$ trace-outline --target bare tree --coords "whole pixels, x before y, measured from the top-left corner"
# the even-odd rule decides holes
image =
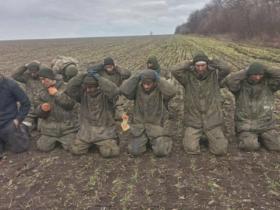
[[[241,38],[247,38],[267,36],[280,36],[280,0],[213,0],[208,4],[206,4],[204,8],[193,12],[188,18],[187,22],[177,27],[175,33],[185,34],[188,33],[211,34],[234,34]]]

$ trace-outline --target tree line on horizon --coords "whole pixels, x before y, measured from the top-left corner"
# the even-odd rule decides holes
[[[266,39],[280,37],[280,0],[212,0],[211,2],[205,5],[202,9],[194,11],[189,17],[186,23],[183,24],[176,27],[175,34],[190,34],[190,33],[206,35],[229,34],[234,37],[241,39],[259,38]]]

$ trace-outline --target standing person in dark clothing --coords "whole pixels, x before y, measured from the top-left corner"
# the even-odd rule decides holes
[[[12,152],[18,153],[23,152],[27,150],[29,146],[29,135],[24,125],[22,125],[22,122],[27,115],[31,107],[30,102],[27,96],[24,92],[18,85],[16,82],[7,78],[0,74],[0,99],[1,97],[0,104],[0,156],[2,156],[5,147],[9,148]],[[17,103],[20,104],[19,108]]]

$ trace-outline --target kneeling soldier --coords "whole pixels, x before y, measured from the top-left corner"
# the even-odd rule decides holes
[[[195,55],[192,62],[185,62],[182,64],[177,65],[172,69],[172,73],[175,78],[184,88],[184,118],[185,132],[183,140],[183,144],[185,151],[189,154],[200,154],[200,140],[203,135],[206,136],[209,143],[209,148],[210,152],[216,155],[223,155],[227,153],[228,141],[225,136],[222,127],[223,123],[222,102],[221,104],[220,84],[223,79],[229,74],[229,70],[210,65],[210,60],[204,53],[200,52]]]
[[[162,78],[159,78],[157,71],[147,69],[133,76],[122,84],[120,88],[121,93],[131,100],[134,100],[134,111],[132,123],[130,126],[130,132],[133,137],[128,145],[128,152],[135,156],[142,154],[146,151],[146,144],[149,142],[156,156],[166,156],[171,152],[172,146],[172,140],[164,126],[165,121],[168,119],[168,102],[174,97],[176,92],[171,84]]]
[[[45,89],[41,91],[40,96],[40,104],[37,108],[37,113],[41,120],[39,124],[39,128],[41,132],[41,136],[37,142],[37,146],[39,150],[47,152],[53,150],[57,143],[61,143],[62,147],[66,150],[69,150],[70,143],[75,139],[76,133],[78,130],[78,107],[74,100],[64,93],[65,87],[64,83],[61,81],[56,81],[54,72],[50,69],[46,68],[42,68],[39,72],[39,75],[43,85],[44,85]]]
[[[97,71],[93,71],[89,74],[82,74],[74,77],[68,84],[66,93],[81,104],[80,119],[80,128],[76,138],[71,147],[71,152],[78,155],[87,153],[92,144],[97,146],[102,156],[107,158],[119,155],[120,149],[118,145],[117,136],[113,114],[114,113],[113,100],[119,93],[118,87],[112,82],[104,77],[100,76]]]
[[[259,137],[265,147],[270,150],[280,151],[280,139],[275,129],[275,121],[273,112],[274,108],[274,92],[280,89],[280,71],[268,69],[260,63],[254,63],[249,66],[249,68],[229,75],[225,80],[226,85],[235,96],[236,100],[236,113],[235,111],[236,128],[239,141],[239,147],[244,150],[251,151],[259,149],[260,147]]]

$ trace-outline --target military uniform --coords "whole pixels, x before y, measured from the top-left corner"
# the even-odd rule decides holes
[[[115,65],[115,64],[112,58],[108,57],[109,58],[105,58],[103,63],[101,64],[96,65],[88,69],[89,73],[92,69],[96,69],[101,76],[109,80],[114,83],[117,87],[121,87],[120,86],[123,82],[124,81],[130,77],[131,73],[129,70],[119,67],[121,66]],[[115,120],[120,120],[123,113],[125,113],[125,109],[127,106],[127,100],[122,96],[116,96],[113,101],[114,111],[114,116]],[[104,67],[107,65],[114,65],[114,69],[112,73],[108,73]]]
[[[234,95],[236,100],[236,110],[235,115],[236,125],[236,129],[239,141],[239,148],[250,151],[260,149],[260,143],[257,138],[260,137],[264,145],[267,149],[280,151],[280,139],[275,129],[275,118],[273,113],[274,107],[274,92],[280,89],[280,70],[265,70],[264,77],[258,84],[252,84],[248,79],[248,74],[249,68],[229,75],[225,80],[225,84]]]
[[[216,155],[221,155],[227,153],[228,140],[225,138],[222,127],[223,121],[222,106],[221,108],[222,100],[220,93],[220,83],[225,76],[229,73],[226,69],[219,69],[208,65],[206,73],[202,75],[200,75],[196,72],[194,64],[196,60],[194,62],[186,62],[173,67],[172,74],[175,78],[184,88],[184,123],[185,129],[183,141],[183,145],[186,152],[190,154],[199,154],[200,150],[199,139],[205,134],[208,140],[210,152]],[[197,55],[197,59],[198,61],[201,55],[198,55]],[[202,55],[203,56],[208,60],[206,56]]]
[[[72,78],[78,74],[78,67],[79,61],[74,58],[70,57],[62,56],[57,56],[56,58],[52,60],[51,65],[52,70],[58,75],[57,77],[58,81],[59,79],[63,79],[64,82],[67,82]]]
[[[35,78],[31,76],[31,74],[30,69],[35,68],[37,69],[34,71],[39,71],[40,64],[38,63],[33,62],[28,65],[19,67],[16,72],[12,74],[12,78],[21,83],[25,84],[25,90],[29,99],[30,99],[31,103],[31,108],[26,118],[25,117],[25,122],[27,122],[31,124],[31,130],[36,129],[38,125],[38,117],[35,112],[36,107],[38,106],[39,100],[39,94],[40,92],[43,88],[41,81],[40,82],[39,77]]]
[[[163,69],[158,62],[157,57],[155,56],[150,56],[147,61],[147,68],[152,70],[156,71],[159,75],[167,80],[171,79],[171,74],[167,69]],[[151,65],[150,69],[148,65],[149,64]]]
[[[111,157],[119,155],[120,151],[117,140],[117,136],[115,124],[113,116],[113,105],[112,100],[118,95],[119,91],[117,86],[112,82],[104,77],[100,76],[99,77],[98,81],[92,77],[82,74],[73,78],[69,83],[67,87],[67,94],[80,103],[81,103],[80,120],[80,128],[78,132],[77,136],[75,140],[71,146],[71,152],[74,154],[83,154],[87,153],[89,149],[92,145],[96,145],[99,149],[100,153],[103,157]],[[93,93],[88,93],[86,90],[88,85],[93,85],[98,89]]]
[[[130,132],[133,136],[128,145],[128,152],[135,156],[142,154],[147,149],[146,144],[150,143],[154,154],[157,156],[164,156],[168,155],[171,151],[172,147],[172,140],[169,133],[164,127],[165,122],[168,118],[168,103],[170,99],[174,97],[176,92],[173,87],[165,80],[161,78],[156,82],[157,86],[148,95],[143,89],[141,83],[141,76],[146,74],[155,75],[155,72],[152,70],[145,70],[140,73],[136,74],[126,81],[123,84],[120,88],[122,94],[131,100],[134,100],[134,107],[133,118],[130,127]]]
[[[55,95],[50,95],[46,87],[40,93],[40,104],[36,110],[38,115],[41,119],[39,126],[41,132],[41,136],[37,142],[37,146],[39,150],[47,152],[53,150],[57,143],[61,143],[62,147],[66,150],[69,150],[71,142],[75,139],[76,134],[79,128],[78,121],[78,107],[75,101],[64,93],[66,87],[62,81],[57,81],[55,87],[59,92]],[[41,106],[45,103],[50,104],[50,111],[44,111]]]

